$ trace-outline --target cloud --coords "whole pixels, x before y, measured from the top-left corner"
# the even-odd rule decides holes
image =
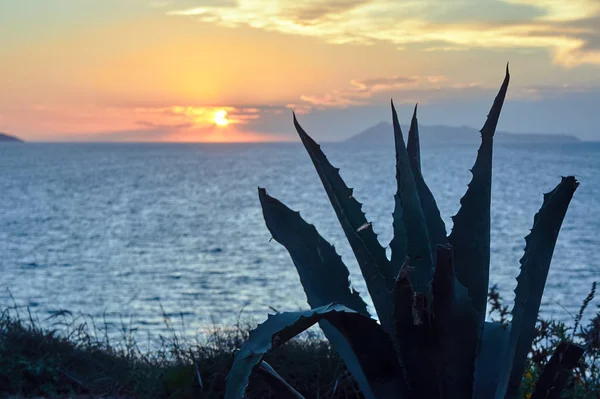
[[[74,133],[55,136],[55,140],[62,141],[91,142],[154,142],[164,140],[166,133],[160,129],[155,130],[151,129],[133,129],[129,130],[108,131],[89,133]]]
[[[353,43],[367,45],[379,42],[387,42],[402,48],[406,46],[416,46],[430,51],[492,48],[509,49],[547,49],[552,55],[554,62],[568,67],[587,63],[600,65],[600,52],[597,47],[600,40],[600,25],[595,24],[600,15],[600,3],[596,0],[574,0],[569,2],[550,0],[477,0],[449,1],[433,0],[393,2],[389,0],[367,0],[311,1],[305,2],[266,0],[240,0],[233,6],[228,3],[223,6],[217,4],[190,8],[175,7],[168,11],[168,15],[193,17],[200,21],[234,28],[244,26],[281,33],[316,37],[333,44]]]
[[[173,106],[155,109],[153,110],[160,113],[164,116],[168,116],[177,121],[181,120],[183,124],[189,123],[194,127],[214,126],[215,113],[222,111],[226,111],[226,118],[229,124],[236,125],[242,125],[247,124],[251,121],[260,117],[261,109],[253,107],[237,107],[227,106],[223,107],[215,106],[206,107],[190,106]]]
[[[336,107],[312,108],[311,112],[299,116],[300,124],[319,142],[342,140],[382,121],[391,122],[389,97],[393,96],[401,122],[406,123],[410,121],[415,101],[419,102],[420,123],[428,125],[470,126],[479,129],[483,124],[501,82],[497,86],[469,85],[465,87],[452,87],[458,84],[450,83],[442,90],[429,89],[411,90],[402,90],[373,97],[369,104],[345,107]],[[600,100],[600,87],[574,87],[557,85],[555,86],[534,86],[522,89],[512,88],[503,109],[499,127],[502,131],[530,133],[549,133],[572,134],[587,140],[600,140],[600,135],[596,128],[600,123],[600,115],[597,111],[597,105]],[[298,139],[292,123],[291,111],[287,110],[281,114],[262,118],[251,127],[257,131],[277,133],[283,138]]]
[[[345,88],[330,93],[313,94],[319,98],[330,98],[318,105],[300,100],[293,104],[276,104],[269,106],[246,104],[224,107],[190,105],[186,106],[159,105],[154,107],[125,106],[104,108],[80,105],[60,106],[42,104],[6,114],[0,128],[31,140],[90,141],[241,141],[298,140],[292,122],[292,109],[301,115],[302,125],[316,137],[325,141],[343,139],[380,121],[390,121],[389,100],[393,96],[402,121],[409,120],[415,101],[424,105],[419,108],[423,124],[437,124],[481,126],[500,84],[500,76],[496,85],[484,85],[477,82],[457,82],[441,77],[398,76],[356,79]],[[509,97],[501,120],[502,130],[521,132],[572,133],[588,139],[599,139],[596,127],[600,122],[600,117],[596,111],[600,95],[600,86],[566,85],[531,85],[524,87],[514,87],[509,90]],[[224,128],[218,127],[203,118],[211,115],[209,110],[229,108],[228,117],[241,121]],[[359,104],[340,106],[336,96],[350,96],[357,96]]]
[[[135,124],[142,127],[149,128],[161,131],[167,131],[185,129],[189,129],[194,127],[194,124],[189,122],[188,123],[170,124],[164,124],[147,121],[137,121]]]
[[[600,3],[596,0],[572,0],[568,1],[556,0],[503,0],[504,3],[515,5],[520,5],[527,4],[538,8],[544,11],[542,15],[537,17],[536,19],[547,21],[574,21],[586,18],[591,15],[596,14],[600,11]]]
[[[333,90],[323,93],[316,93],[300,96],[300,102],[292,104],[287,104],[287,108],[292,109],[301,114],[307,114],[318,110],[356,108],[367,106],[376,106],[387,104],[391,96],[397,104],[413,104],[417,102],[424,104],[451,102],[457,99],[465,101],[492,96],[499,88],[501,81],[501,76],[496,83],[486,84],[475,81],[460,82],[452,81],[444,76],[393,76],[351,80],[348,87]],[[538,101],[549,100],[579,93],[600,92],[599,84],[592,85],[570,84],[536,84],[512,87],[508,93],[508,98],[512,100],[527,101]]]
[[[539,101],[551,100],[579,93],[587,93],[600,91],[600,87],[596,86],[587,86],[567,84],[553,85],[545,85],[539,84],[537,85],[531,85],[513,90],[510,96],[511,99],[526,101]]]
[[[164,105],[150,106],[93,106],[82,104],[38,104],[24,107],[11,108],[6,120],[0,120],[0,130],[14,131],[30,139],[70,141],[254,141],[275,140],[277,136],[255,129],[261,118],[279,114],[285,110],[285,105],[264,107],[251,105],[233,106]],[[219,111],[226,111],[225,116],[219,115],[221,121],[223,117],[229,122],[225,127],[218,124],[214,114]]]
[[[307,105],[320,109],[331,107],[336,108],[345,108],[353,106],[366,105],[373,102],[374,97],[381,97],[385,94],[387,100],[391,94],[400,92],[404,93],[411,92],[416,92],[428,90],[439,90],[443,87],[452,87],[447,83],[448,79],[444,76],[392,76],[350,81],[350,87],[344,89],[334,90],[327,93],[308,95],[303,95],[299,98]],[[477,85],[476,83],[467,83],[454,87],[473,87]]]
[[[331,19],[338,15],[372,2],[372,0],[341,0],[328,2],[320,1],[311,1],[299,2],[291,8],[290,6],[288,17],[295,21],[306,24],[314,24],[321,20]]]

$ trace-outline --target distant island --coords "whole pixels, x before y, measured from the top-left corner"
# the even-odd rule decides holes
[[[0,142],[22,142],[24,141],[20,139],[14,136],[13,136],[0,132]]]
[[[442,125],[426,126],[419,125],[419,134],[422,142],[437,143],[478,143],[481,137],[478,129],[466,126],[456,127]],[[574,136],[562,134],[512,133],[498,131],[495,135],[495,141],[501,143],[541,143],[545,142],[560,143],[570,143],[582,141]],[[389,144],[393,139],[393,128],[391,124],[387,122],[381,122],[347,139],[346,142],[358,142],[382,143]],[[403,134],[407,135],[409,128],[408,126],[402,126]]]

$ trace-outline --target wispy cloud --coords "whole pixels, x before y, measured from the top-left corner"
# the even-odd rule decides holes
[[[233,28],[243,26],[289,34],[318,37],[329,43],[356,43],[368,45],[378,42],[389,42],[401,48],[405,46],[418,46],[431,51],[481,48],[526,49],[544,48],[550,51],[556,63],[569,66],[587,63],[600,64],[600,51],[596,45],[600,40],[600,28],[592,23],[600,14],[600,3],[596,0],[574,0],[569,2],[550,0],[477,0],[449,1],[433,0],[393,2],[389,0],[366,0],[310,1],[302,2],[267,0],[240,0],[233,5],[228,2],[223,5],[215,4],[190,8],[181,8],[176,5],[167,13],[174,16],[189,16],[205,22]],[[472,9],[479,10],[474,15]]]
[[[413,93],[421,91],[441,90],[443,88],[471,88],[477,86],[477,83],[453,83],[448,82],[448,78],[444,76],[394,76],[365,79],[357,79],[349,81],[349,87],[328,92],[309,95],[302,95],[300,98],[304,104],[318,109],[333,108],[346,108],[352,106],[366,105],[372,102],[375,97],[380,97],[384,95],[387,99],[392,93],[407,92]],[[409,98],[403,98],[398,102],[413,101],[413,97]]]
[[[169,124],[159,123],[148,121],[139,121],[135,124],[141,127],[153,129],[161,131],[167,131],[185,129],[189,129],[194,127],[194,123],[183,123],[172,125],[174,124]]]
[[[13,118],[3,122],[0,130],[5,127],[9,131],[18,130],[12,126],[20,125],[18,131],[27,134],[30,132],[37,136],[51,135],[60,140],[67,137],[77,140],[93,141],[106,140],[129,141],[133,140],[152,141],[254,141],[273,140],[273,137],[254,130],[253,126],[262,116],[273,113],[274,107],[263,108],[250,106],[184,106],[180,105],[147,107],[127,106],[117,107],[113,106],[103,107],[84,105],[49,105],[39,104],[23,109],[13,109],[11,113]],[[227,125],[219,125],[216,114],[227,121]],[[276,109],[283,110],[285,106],[281,106]]]
[[[536,101],[538,102],[546,100],[550,100],[578,93],[587,93],[598,92],[600,89],[599,85],[587,86],[568,84],[547,85],[539,84],[537,85],[533,85],[527,86],[514,90],[510,97],[512,99],[526,101]]]
[[[251,121],[260,117],[261,110],[259,108],[247,107],[206,107],[184,106],[171,106],[173,107],[160,108],[156,110],[165,116],[169,116],[178,119],[182,119],[191,123],[196,127],[209,126],[214,125],[214,117],[216,112],[221,111],[225,111],[229,124],[247,124]]]
[[[527,4],[544,10],[544,14],[536,18],[540,20],[564,22],[565,21],[575,21],[587,18],[600,12],[600,3],[596,0],[572,0],[568,1],[556,0],[502,0],[506,3],[514,5],[520,5]]]

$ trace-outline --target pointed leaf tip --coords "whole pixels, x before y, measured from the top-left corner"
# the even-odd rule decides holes
[[[394,102],[393,103],[393,98],[391,101],[391,107],[393,114],[395,114],[397,118],[397,115],[397,114]]]
[[[429,242],[428,233],[415,179],[415,174],[418,178],[420,174],[412,172],[411,157],[405,144],[401,128],[396,111],[392,104],[393,127],[395,141],[396,163],[396,172],[397,188],[395,196],[395,204],[393,218],[394,235],[390,245],[392,249],[392,261],[394,275],[399,269],[408,254],[413,261],[415,270],[411,279],[415,292],[429,295],[432,273],[434,268]],[[411,153],[417,158],[418,149],[411,145]],[[418,144],[413,135],[412,144]]]
[[[391,104],[391,105],[394,133],[396,140],[400,140],[400,142],[396,142],[396,145],[400,144],[401,141],[402,146],[405,146],[401,128],[398,117],[396,109],[394,105],[393,100]]]
[[[509,69],[507,64],[505,76],[501,86],[490,110],[488,114],[487,119],[484,125],[481,130],[482,136],[485,139],[493,137],[495,133],[496,128],[501,111],[506,95],[510,80],[510,76]]]
[[[297,132],[305,146],[309,145],[314,146],[320,147],[319,146],[308,134],[302,127],[296,117],[296,116],[294,112],[294,125]]]
[[[459,281],[467,288],[479,315],[481,328],[485,319],[485,311],[487,303],[487,289],[489,282],[490,246],[490,237],[491,221],[490,217],[492,169],[493,139],[508,88],[510,77],[507,68],[507,73],[490,109],[488,116],[480,132],[482,139],[474,166],[471,170],[472,179],[465,194],[460,200],[461,206],[458,212],[453,219],[454,225],[449,240],[455,249],[455,256],[456,274]]]
[[[367,283],[367,287],[376,309],[381,322],[386,328],[390,326],[391,309],[392,303],[388,293],[391,282],[391,266],[386,256],[385,250],[378,241],[376,236],[370,228],[357,233],[357,229],[367,223],[367,219],[361,209],[362,205],[352,196],[350,190],[339,174],[339,170],[330,163],[318,144],[296,122],[295,125],[302,142],[308,153],[333,207],[350,245],[356,257],[364,277]]]
[[[406,145],[406,149],[410,162],[410,166],[412,170],[419,199],[427,227],[433,259],[433,264],[435,264],[435,259],[437,255],[435,250],[438,245],[443,245],[447,243],[447,235],[445,225],[441,217],[436,201],[426,183],[421,171],[420,141],[417,115],[418,103],[415,106],[408,134],[408,139]]]

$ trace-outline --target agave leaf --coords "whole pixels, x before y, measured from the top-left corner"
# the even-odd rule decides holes
[[[433,259],[433,265],[436,261],[436,246],[447,244],[446,227],[441,217],[440,212],[434,197],[423,177],[421,169],[420,156],[420,146],[417,113],[417,106],[415,106],[408,135],[407,150],[408,155],[415,182],[416,187],[428,232]]]
[[[290,399],[304,399],[304,397],[299,393],[272,368],[267,362],[262,360],[256,369],[257,371],[275,392],[276,392],[277,398]]]
[[[432,322],[434,334],[439,340],[438,368],[440,391],[443,397],[471,398],[473,395],[474,375],[477,340],[476,314],[469,296],[466,290],[457,280],[455,276],[452,247],[439,245],[437,249],[437,259],[432,288],[433,295],[432,312]]]
[[[421,172],[420,144],[419,132],[417,118],[417,112],[418,104],[416,104],[413,113],[409,130],[406,148],[410,161],[412,170],[414,175]]]
[[[334,247],[321,237],[315,227],[305,222],[298,212],[293,211],[276,199],[268,195],[264,189],[259,188],[259,196],[266,224],[274,239],[286,247],[297,270],[309,304],[313,309],[333,302],[337,302],[368,317],[367,306],[358,293],[349,287],[349,272]],[[346,363],[350,371],[355,377],[361,389],[369,389],[369,384],[355,359],[355,355],[344,336],[327,321],[320,321],[319,324],[325,335],[335,348]]]
[[[417,321],[414,315],[418,313],[418,296],[415,296],[407,277],[412,269],[406,263],[400,271],[395,292],[395,309],[397,345],[414,395],[420,398],[441,398],[446,397],[471,398],[473,393],[477,335],[476,315],[471,300],[466,291],[455,278],[452,257],[452,248],[448,246],[437,246],[437,260],[432,287],[433,302],[431,306],[432,316],[427,316]]]
[[[466,290],[457,283],[454,274],[452,260],[452,249],[448,246],[439,246],[432,290],[433,300],[431,307],[432,317],[428,316],[426,308],[422,310],[426,317],[419,316],[424,305],[419,303],[420,297],[413,292],[408,276],[415,270],[406,262],[399,273],[394,293],[397,346],[406,371],[412,392],[417,398],[441,398],[446,397],[471,398],[473,390],[473,375],[475,356],[473,341],[476,341],[475,314]]]
[[[422,314],[418,309],[417,297],[411,286],[410,274],[414,272],[414,268],[408,264],[408,259],[401,268],[396,279],[396,284],[393,294],[394,299],[395,341],[400,357],[405,368],[412,395],[416,398],[436,398],[439,394],[439,372],[436,362],[437,341],[433,334],[427,314]]]
[[[243,395],[253,368],[261,362],[265,354],[288,341],[295,336],[321,320],[326,320],[342,334],[356,355],[354,361],[358,363],[370,385],[370,389],[362,391],[366,398],[408,398],[407,388],[402,377],[402,372],[389,337],[376,321],[338,304],[331,304],[307,311],[282,313],[269,316],[266,322],[260,325],[250,333],[249,339],[235,355],[233,364],[226,381],[225,399],[240,399]],[[381,344],[388,342],[387,347]]]
[[[258,193],[266,224],[274,239],[287,249],[297,270],[309,304],[313,309],[334,302],[339,303],[369,317],[367,306],[358,293],[349,287],[349,272],[332,245],[327,242],[318,232],[314,226],[305,222],[298,212],[292,210],[275,198],[269,196],[264,188],[259,188]]]
[[[394,237],[390,244],[395,270],[401,267],[400,261],[404,262],[406,255],[410,258],[411,266],[415,268],[410,277],[412,289],[417,293],[423,295],[429,295],[434,267],[427,228],[409,159],[398,118],[393,102],[391,104],[392,110],[396,155],[396,167],[397,189],[395,196],[396,207],[393,214],[394,218]],[[402,246],[402,242],[406,242],[406,254],[397,253]]]
[[[385,254],[385,250],[379,243],[376,235],[361,209],[362,205],[353,197],[352,192],[347,186],[339,174],[339,170],[331,165],[317,143],[301,128],[294,114],[294,123],[298,133],[315,167],[357,260],[366,283],[370,295],[373,301],[378,317],[384,328],[389,329],[391,325],[392,302],[389,293],[393,287],[393,281],[390,263]]]
[[[397,192],[394,196],[393,225],[393,237],[389,245],[391,252],[391,263],[392,273],[397,275],[400,270],[401,266],[406,259],[407,255],[407,232],[404,217],[404,212],[401,200]]]
[[[466,192],[460,201],[461,206],[457,214],[453,217],[454,225],[449,240],[454,249],[455,264],[457,278],[467,289],[473,301],[476,310],[479,314],[479,322],[482,329],[484,324],[489,280],[490,248],[490,216],[492,173],[492,158],[493,138],[507,90],[510,77],[507,65],[505,78],[492,106],[487,119],[481,131],[482,140],[475,163],[471,171],[473,176]]]
[[[393,224],[392,222],[393,232],[393,237],[389,245],[391,252],[391,268],[393,274],[397,275],[401,267],[407,256],[407,232],[404,217],[404,212],[401,200],[397,192],[394,197]]]
[[[475,398],[482,399],[493,398],[498,386],[503,363],[500,361],[503,357],[507,349],[510,327],[501,323],[485,322],[482,338],[481,350],[476,360],[475,377]]]
[[[572,370],[579,364],[579,360],[583,356],[585,349],[578,345],[566,342],[561,342],[544,368],[536,384],[535,390],[530,399],[560,399],[562,391],[566,385]]]
[[[527,358],[534,336],[535,325],[553,253],[560,229],[573,195],[578,185],[574,176],[563,177],[560,183],[550,192],[544,195],[544,201],[539,211],[535,216],[531,233],[525,238],[526,244],[523,256],[520,261],[521,268],[515,293],[515,302],[512,311],[511,333],[507,352],[508,362],[506,362],[497,396],[504,398],[504,389],[508,398],[517,397]]]

